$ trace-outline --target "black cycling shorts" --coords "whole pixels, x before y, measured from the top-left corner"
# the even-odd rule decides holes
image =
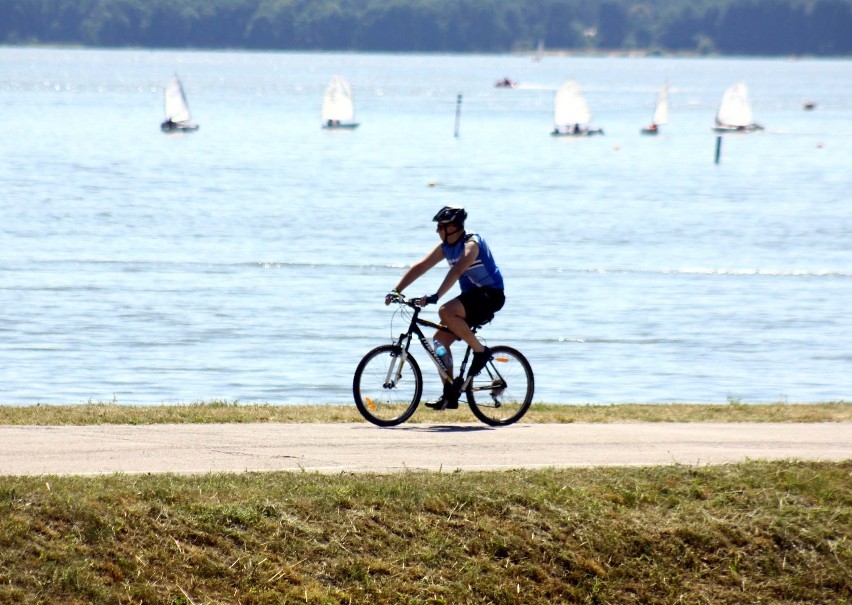
[[[477,326],[485,324],[492,320],[495,313],[501,309],[506,301],[503,289],[487,288],[477,288],[461,293],[457,298],[462,304],[465,310],[465,319],[470,326]]]

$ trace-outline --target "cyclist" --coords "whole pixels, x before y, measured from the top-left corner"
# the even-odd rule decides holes
[[[388,305],[396,294],[401,294],[404,289],[444,259],[449,263],[450,268],[435,294],[421,296],[419,300],[419,305],[434,304],[458,282],[462,293],[439,307],[439,316],[442,323],[451,331],[438,330],[433,338],[436,346],[442,345],[448,350],[442,359],[452,377],[452,358],[450,347],[456,340],[462,340],[472,348],[474,354],[468,376],[476,376],[492,357],[489,349],[481,344],[472,331],[471,327],[489,322],[505,303],[503,279],[489,248],[482,236],[465,231],[466,212],[463,208],[445,206],[433,217],[441,242],[422,259],[412,265],[384,301]],[[443,395],[437,402],[425,404],[438,410],[458,408],[460,377],[456,381],[444,384]]]

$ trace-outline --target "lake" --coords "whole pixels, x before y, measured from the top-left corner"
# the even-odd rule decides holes
[[[538,63],[522,55],[410,55],[2,48],[0,52],[0,192],[0,404],[108,402],[151,404],[220,400],[279,404],[350,403],[353,369],[366,351],[395,337],[405,326],[382,299],[406,268],[438,243],[431,217],[443,205],[463,205],[469,212],[468,228],[485,236],[507,281],[507,305],[481,334],[490,344],[506,343],[526,353],[536,373],[536,401],[563,403],[666,402],[810,402],[852,399],[852,60],[548,56]],[[725,87],[746,81],[761,133],[723,137],[720,163],[714,163],[713,117]],[[554,91],[566,78],[580,82],[602,137],[552,138]],[[320,129],[320,107],[326,83],[338,73],[352,84],[360,128],[345,132]],[[174,72],[182,78],[198,133],[163,135],[163,88]],[[658,137],[639,136],[651,119],[657,88],[669,81],[672,117]],[[446,271],[438,267],[410,288],[408,294],[433,293]],[[439,392],[437,377],[420,351],[428,398]],[[504,76],[520,82],[515,90],[494,87]]]

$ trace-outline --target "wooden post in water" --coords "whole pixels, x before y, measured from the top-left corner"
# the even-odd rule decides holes
[[[457,138],[459,135],[460,119],[460,115],[462,99],[462,95],[460,93],[457,97],[457,101],[455,117],[455,125],[454,136]]]
[[[721,136],[717,136],[716,140],[715,153],[715,164],[719,164],[720,160],[721,148],[722,138]]]

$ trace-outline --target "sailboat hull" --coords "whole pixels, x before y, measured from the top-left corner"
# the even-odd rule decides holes
[[[755,123],[744,126],[716,125],[712,130],[717,133],[723,134],[734,133],[747,133],[758,132],[764,130],[763,126]]]
[[[359,123],[342,123],[340,124],[323,124],[321,129],[336,130],[352,130],[358,128]]]
[[[562,131],[558,129],[554,129],[551,133],[552,136],[561,137],[586,137],[596,135],[603,135],[604,133],[603,129],[585,129],[578,132],[570,131]]]
[[[193,132],[199,130],[199,125],[192,123],[178,123],[166,121],[161,124],[161,130],[166,133],[187,132]]]
[[[657,129],[652,129],[644,128],[639,131],[643,135],[655,136],[659,134],[659,130]]]

